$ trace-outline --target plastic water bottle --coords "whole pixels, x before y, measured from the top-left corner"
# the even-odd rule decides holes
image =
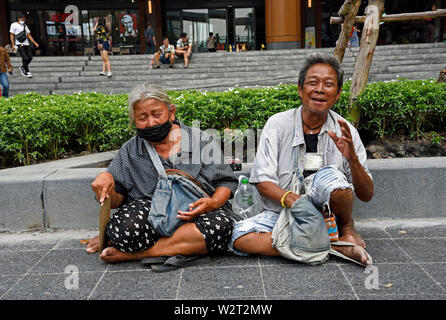
[[[253,191],[252,187],[249,183],[249,180],[246,178],[242,178],[239,187],[238,192],[238,196],[236,200],[239,207],[244,210],[250,207],[253,203]]]

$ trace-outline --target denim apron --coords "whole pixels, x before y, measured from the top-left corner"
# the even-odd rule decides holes
[[[163,236],[171,236],[178,227],[187,222],[178,218],[178,211],[189,211],[189,205],[201,198],[209,197],[197,184],[192,177],[188,177],[187,173],[178,171],[178,175],[174,170],[169,170],[169,175],[165,171],[158,154],[152,144],[145,140],[143,140],[155,168],[158,173],[158,183],[152,197],[148,220],[157,233]]]
[[[283,208],[277,221],[272,231],[272,246],[277,249],[282,256],[289,259],[313,265],[322,263],[328,260],[330,248],[330,241],[324,218],[320,211],[315,207],[306,194],[304,178],[301,170],[299,167],[299,146],[293,146],[293,174],[291,182],[291,191],[302,196],[294,202],[292,208]]]

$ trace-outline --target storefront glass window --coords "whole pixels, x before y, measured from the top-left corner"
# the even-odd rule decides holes
[[[235,11],[235,20],[234,18],[236,43],[242,45],[244,45],[249,48],[255,48],[255,39],[254,32],[255,28],[254,23],[255,19],[254,14],[254,8],[236,8]]]
[[[215,37],[217,44],[217,48],[221,44],[226,44],[227,38],[227,16],[226,9],[209,9],[209,31],[213,33]]]
[[[208,36],[209,31],[208,14],[208,9],[197,9],[193,10],[183,10],[182,14],[183,16],[183,32],[187,32],[189,41],[193,44],[194,51],[207,51],[207,47],[206,44]]]

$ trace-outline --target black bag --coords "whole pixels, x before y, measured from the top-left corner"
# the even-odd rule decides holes
[[[26,41],[27,37],[26,30],[26,25],[24,25],[24,27],[23,31],[18,34],[15,36],[18,41],[22,43]]]

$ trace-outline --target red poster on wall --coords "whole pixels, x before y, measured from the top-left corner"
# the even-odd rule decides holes
[[[120,36],[123,37],[137,37],[137,23],[136,14],[121,14],[120,17]]]

